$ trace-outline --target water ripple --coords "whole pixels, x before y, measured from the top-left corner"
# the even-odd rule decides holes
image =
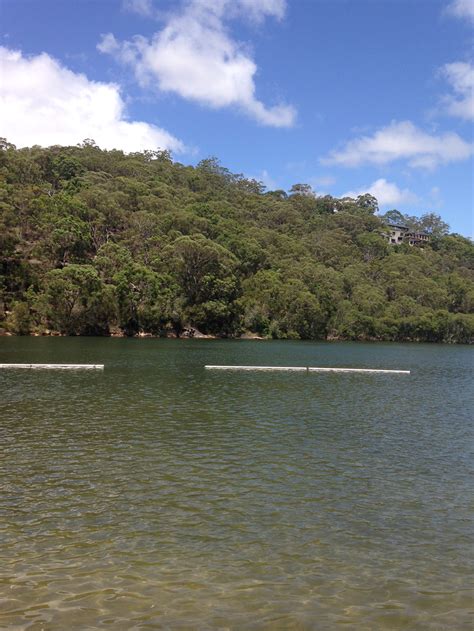
[[[104,374],[20,372],[0,373],[0,627],[14,630],[113,629],[192,629],[331,630],[340,627],[378,631],[386,629],[472,629],[472,455],[472,350],[466,347],[344,344],[323,344],[141,340],[15,339],[0,339],[3,361],[69,361],[106,363]],[[208,373],[202,365],[222,363],[351,365],[412,369],[410,378],[371,375]]]

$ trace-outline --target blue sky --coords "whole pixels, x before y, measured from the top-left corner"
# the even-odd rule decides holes
[[[472,236],[474,79],[473,52],[474,1],[466,0],[112,0],[1,0],[1,67],[3,97],[0,114],[0,134],[18,146],[78,143],[89,137],[105,148],[117,147],[129,151],[160,147],[170,148],[176,160],[193,164],[212,154],[233,171],[262,180],[268,187],[289,189],[296,182],[310,183],[318,194],[346,195],[369,191],[377,196],[382,210],[397,208],[412,215],[430,211],[440,213],[456,232]]]

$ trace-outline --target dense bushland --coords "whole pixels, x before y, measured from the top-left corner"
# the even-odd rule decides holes
[[[386,229],[374,198],[368,195],[353,199],[315,196],[307,185],[295,184],[289,193],[264,190],[263,184],[231,173],[211,157],[192,168],[173,161],[167,151],[127,154],[120,151],[102,151],[90,140],[80,146],[20,149],[3,141],[0,148],[0,247],[1,251],[0,318],[4,330],[18,334],[57,332],[70,335],[107,335],[112,331],[130,335],[142,333],[179,335],[186,326],[220,336],[237,336],[245,332],[277,338],[323,339],[327,338],[471,342],[474,336],[474,246],[469,239],[447,232],[447,226],[434,214],[418,219],[390,212],[389,216],[432,233],[431,243],[422,249],[406,245],[390,246],[382,235]]]

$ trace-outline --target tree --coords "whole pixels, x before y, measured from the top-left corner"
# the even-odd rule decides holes
[[[6,324],[9,330],[17,335],[27,335],[31,332],[32,321],[30,309],[27,302],[15,302],[12,307],[12,308],[7,317]]]
[[[368,194],[353,198],[318,197],[308,184],[295,184],[287,195],[283,190],[265,193],[262,184],[223,167],[216,158],[208,158],[195,167],[174,162],[168,152],[139,152],[128,154],[118,150],[103,150],[91,140],[75,147],[17,148],[0,141],[0,326],[19,333],[53,330],[68,334],[104,334],[117,325],[128,335],[178,333],[188,324],[210,334],[234,336],[244,329],[271,337],[317,339],[328,335],[350,339],[471,341],[474,303],[474,245],[470,239],[447,233],[447,224],[435,213],[412,217],[391,209],[382,219],[377,213],[377,200]],[[388,220],[430,233],[430,243],[421,249],[404,244],[392,248],[383,237]]]
[[[406,218],[399,210],[393,209],[386,212],[381,218],[387,223],[398,225],[406,225]]]
[[[157,273],[142,265],[131,263],[115,274],[113,278],[117,300],[118,318],[119,325],[126,335],[131,336],[143,331],[159,335],[173,318],[173,310],[176,293],[172,279],[168,276]]]
[[[46,274],[43,285],[45,289],[38,302],[40,312],[45,316],[49,326],[55,330],[70,335],[93,334],[107,334],[109,329],[109,323],[113,319],[114,311],[113,297],[111,291],[103,285],[95,269],[89,265],[70,265],[64,268],[52,270]]]
[[[84,258],[91,244],[89,228],[86,222],[74,216],[68,216],[64,217],[52,217],[45,226],[44,249],[54,266],[63,266],[72,261],[74,262],[79,261]]]
[[[445,222],[442,219],[438,214],[432,213],[426,213],[421,216],[417,222],[417,230],[423,231],[427,233],[433,237],[438,238],[446,235],[449,231],[449,225]]]
[[[298,196],[311,197],[315,197],[315,194],[311,186],[311,185],[303,183],[296,183],[298,184],[293,184],[290,190],[290,196]]]
[[[381,259],[388,255],[390,247],[385,239],[380,235],[373,233],[362,233],[357,238],[357,242],[362,251],[365,262],[370,262],[376,259]]]
[[[268,270],[258,272],[244,283],[244,296],[240,302],[243,312],[243,321],[246,328],[259,334],[270,335],[281,338],[320,339],[325,337],[327,318],[316,296],[310,292],[300,280],[295,279],[283,280],[280,273]]]
[[[379,209],[378,200],[372,194],[366,193],[357,197],[356,201],[356,205],[374,215]]]
[[[169,271],[175,276],[189,305],[193,305],[217,298],[231,298],[228,294],[228,288],[233,286],[232,282],[222,285],[218,281],[234,281],[234,272],[237,262],[233,254],[222,246],[200,235],[179,237],[166,251],[165,255],[168,260]]]

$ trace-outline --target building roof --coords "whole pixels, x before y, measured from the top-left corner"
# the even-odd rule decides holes
[[[396,228],[404,230],[408,230],[408,226],[402,224],[390,223],[391,222],[387,223],[387,226],[391,228]]]

